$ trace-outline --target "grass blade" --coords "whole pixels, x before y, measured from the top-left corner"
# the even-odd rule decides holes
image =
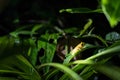
[[[116,55],[114,54],[120,52],[120,46],[114,46],[116,47],[109,48],[105,50],[94,55],[86,59],[87,60],[92,60],[97,58],[102,57],[104,56],[104,58],[106,54],[107,56],[112,55]]]
[[[104,74],[113,80],[120,80],[120,68],[119,68],[115,66],[111,66],[110,64],[110,66],[100,65],[98,66],[96,66],[96,70],[97,70],[102,73]]]
[[[56,68],[65,73],[71,77],[75,80],[83,80],[79,75],[64,65],[57,63],[45,63],[47,64],[43,64],[38,68],[41,69],[43,67],[48,66],[52,66]]]

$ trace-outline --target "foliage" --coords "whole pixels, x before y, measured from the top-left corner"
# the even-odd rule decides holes
[[[93,23],[94,23],[92,19],[88,19],[88,21],[82,28],[82,30],[78,30],[80,29],[76,27],[68,28],[61,28],[55,24],[53,24],[54,20],[54,18],[50,19],[46,22],[42,22],[33,24],[23,24],[18,26],[20,27],[6,35],[0,37],[0,79],[3,80],[95,80],[96,77],[100,79],[99,75],[103,74],[109,79],[115,80],[119,80],[120,78],[120,67],[113,62],[113,57],[117,56],[117,58],[120,58],[120,34],[117,32],[111,32],[107,34],[105,38],[93,32],[94,28],[92,27]],[[91,13],[95,12],[95,14],[97,14],[96,12],[103,12],[107,18],[110,23],[112,27],[118,24],[119,20],[119,5],[120,5],[118,0],[113,1],[105,0],[101,0],[100,6],[101,5],[103,6],[101,8],[94,10],[87,8],[79,8],[61,9],[60,12],[62,12],[66,11],[70,13]],[[20,23],[22,20],[18,19],[18,15],[15,20],[17,21],[12,20],[15,25]],[[43,13],[49,14],[48,13],[43,11]],[[117,1],[118,1],[117,5],[115,5]],[[114,11],[114,13],[112,9],[116,10]],[[118,61],[118,59],[116,63],[120,62]]]
[[[120,6],[120,1],[116,0],[112,1],[114,0],[109,1],[111,0],[102,0],[102,9],[109,22],[111,26],[112,27],[116,26],[120,20],[120,15],[119,17],[120,10],[119,12]]]

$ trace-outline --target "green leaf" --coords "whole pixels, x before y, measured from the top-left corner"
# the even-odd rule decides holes
[[[71,8],[69,9],[62,9],[59,11],[60,13],[64,12],[75,13],[91,13],[96,12],[101,13],[103,11],[100,9],[92,10],[88,8]]]
[[[75,65],[72,69],[73,71],[78,72],[82,70],[83,70],[86,65],[84,64],[79,64]],[[68,78],[67,74],[65,74],[58,80],[67,80]]]
[[[13,74],[11,73],[17,74],[26,75],[22,72],[9,70],[5,69],[7,70],[2,69],[1,71],[0,69],[0,73],[8,73]]]
[[[46,24],[37,24],[36,26],[35,24],[31,32],[34,33],[35,32],[44,26]]]
[[[88,80],[90,76],[91,77],[94,73],[93,68],[93,66],[88,66],[83,69],[85,70],[82,70],[81,74],[80,72],[80,77],[81,75],[84,80]]]
[[[106,41],[107,40],[105,40],[100,36],[93,34],[89,34],[91,35],[83,35],[83,38],[88,38],[86,37],[90,38],[89,37],[98,39],[99,40],[107,47],[108,45]]]
[[[38,49],[39,49],[43,48],[44,50],[44,56],[40,57],[40,61],[43,65],[43,63],[47,63],[52,62],[56,49],[57,39],[59,37],[58,34],[50,34],[46,33],[46,34],[41,36],[38,42]],[[49,67],[46,67],[45,70],[46,73],[49,69]],[[51,39],[51,43],[50,41]]]
[[[67,33],[73,33],[78,30],[77,29],[76,27],[71,27],[73,28],[68,28],[63,30]]]
[[[15,49],[19,50],[17,49],[19,44],[19,39],[18,42],[15,38],[7,36],[2,36],[4,37],[0,37],[0,59],[4,59],[5,58],[13,55],[19,53],[15,51],[17,50]]]
[[[37,60],[38,50],[36,45],[35,40],[31,39],[26,39],[27,43],[28,41],[30,45],[29,47],[28,54],[27,54],[29,58],[31,63],[34,65],[36,64]]]
[[[90,65],[94,64],[94,62],[90,60],[86,61],[88,60],[76,60],[76,61],[68,63],[68,65],[72,65],[73,66],[72,70],[74,70],[76,72],[82,71],[86,65]],[[60,79],[61,80],[66,80],[67,76],[65,73]],[[78,64],[74,66],[72,64]],[[81,77],[83,77],[82,75]],[[86,78],[87,78],[87,77],[86,76]]]
[[[43,67],[48,66],[52,66],[67,74],[69,76],[75,80],[83,80],[80,76],[69,68],[61,64],[57,63],[45,63],[47,64],[43,64],[38,68],[41,69]]]
[[[112,28],[113,28],[117,25],[120,20],[120,14],[119,16],[120,12],[120,1],[118,0],[101,0],[102,2],[101,3],[103,12],[108,20]]]
[[[26,58],[21,55],[14,55],[16,56],[12,56],[3,60],[2,61],[0,65],[0,77],[1,77],[5,75],[7,76],[5,77],[10,77],[5,74],[9,74],[7,75],[11,74],[15,74],[17,75],[13,77],[19,77],[23,79],[23,80],[27,80],[25,79],[30,80],[41,80],[41,77],[34,67]],[[2,74],[4,75],[1,75]]]
[[[12,35],[10,36],[17,38],[15,37],[19,37],[20,34],[25,35],[27,35],[36,34],[31,32],[33,31],[25,30],[27,29],[31,26],[22,26],[9,34]]]
[[[16,32],[18,31],[16,31],[9,34],[15,37],[17,37],[22,34],[22,35],[26,35],[37,34],[35,33],[30,32],[32,31],[23,30],[21,31]]]
[[[34,67],[26,58],[21,55],[17,55],[16,58],[16,60],[19,62],[17,63],[16,64],[18,68],[23,70],[29,79],[30,80],[41,80],[41,78],[39,74]],[[23,76],[24,78],[24,75]]]
[[[119,40],[115,42],[109,47],[113,47],[118,46],[120,45],[120,40]]]
[[[87,72],[83,75],[81,75],[84,80],[89,80],[94,73],[94,71],[89,71]]]
[[[80,35],[78,36],[82,36],[88,29],[91,25],[93,21],[91,20],[93,19],[88,19],[88,22],[84,25],[84,29],[80,31]]]
[[[110,66],[102,65],[98,65],[97,67],[96,65],[96,70],[97,70],[102,73],[104,74],[113,80],[120,80],[120,68],[119,67],[108,65]]]
[[[87,58],[86,60],[94,60],[99,58],[103,58],[102,59],[107,56],[108,57],[110,57],[116,54],[119,54],[120,50],[120,46],[118,45],[119,46],[110,47],[107,49],[96,54]]]
[[[50,78],[54,76],[58,73],[59,75],[59,70],[57,69],[53,69],[55,70],[52,69],[50,70],[48,70],[50,71],[44,74],[45,78],[45,80],[49,80]]]

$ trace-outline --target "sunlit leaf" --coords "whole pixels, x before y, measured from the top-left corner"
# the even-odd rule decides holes
[[[120,12],[120,1],[118,0],[100,0],[102,1],[101,5],[102,3],[102,8],[103,12],[107,18],[112,28],[113,28],[117,25],[120,20],[120,14],[119,16]]]

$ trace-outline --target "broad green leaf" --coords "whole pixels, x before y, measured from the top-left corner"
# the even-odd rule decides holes
[[[101,3],[103,12],[108,20],[112,28],[113,28],[117,25],[120,20],[120,14],[119,16],[120,12],[120,1],[118,0],[101,0],[102,2]]]
[[[80,76],[69,68],[61,64],[57,63],[45,63],[47,64],[43,64],[38,68],[41,69],[43,67],[48,66],[52,66],[67,74],[67,75],[75,80],[83,80]]]
[[[43,65],[43,63],[47,63],[52,62],[56,49],[57,39],[59,37],[58,34],[50,34],[46,33],[46,34],[41,36],[38,42],[38,49],[44,48],[42,49],[44,49],[44,53],[42,57],[40,57],[40,61]],[[46,73],[49,69],[49,67],[46,67],[45,70]],[[50,42],[51,39],[52,42]]]
[[[110,66],[102,65],[98,65],[97,67],[96,65],[96,70],[102,73],[107,76],[113,80],[120,80],[120,68],[115,66],[109,65]]]
[[[102,10],[100,9],[92,10],[88,8],[72,8],[68,9],[61,9],[59,12],[61,13],[67,11],[65,12],[74,13],[91,13],[95,12],[102,13]]]

